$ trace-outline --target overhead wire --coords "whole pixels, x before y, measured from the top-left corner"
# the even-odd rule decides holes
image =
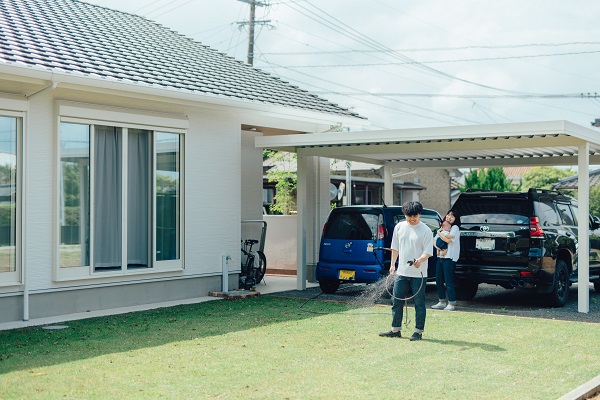
[[[306,3],[310,5],[321,13],[337,23],[336,25],[326,20],[321,16],[299,4],[295,6],[286,3],[289,7],[318,22],[325,21],[323,25],[339,33],[344,33],[352,39],[360,43],[376,49],[389,51],[389,55],[399,60],[414,63],[409,65],[416,67],[421,70],[452,80],[461,82],[490,90],[508,93],[522,93],[516,91],[494,87],[454,76],[442,71],[423,64],[388,47],[378,42],[359,32],[355,29],[342,22],[316,6],[307,0]],[[303,8],[306,12],[301,11],[296,8]]]
[[[435,64],[444,63],[467,62],[494,61],[501,60],[518,59],[535,58],[561,56],[566,56],[588,54],[595,54],[600,53],[600,50],[595,50],[593,51],[561,53],[512,56],[460,59],[433,60],[425,61],[399,62],[377,63],[338,64],[337,64],[289,65],[290,68],[327,68],[350,67],[362,67],[385,66],[392,66],[414,64]]]
[[[310,51],[269,52],[265,53],[267,55],[314,55],[333,54],[356,53],[360,54],[365,53],[407,52],[424,52],[447,51],[465,50],[474,49],[493,49],[514,48],[537,47],[550,47],[574,45],[600,45],[600,42],[564,42],[562,43],[534,43],[515,45],[479,45],[463,46],[449,47],[427,48],[416,48],[385,50],[364,49],[342,50],[332,50]]]

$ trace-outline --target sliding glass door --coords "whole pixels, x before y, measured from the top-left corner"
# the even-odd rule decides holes
[[[177,267],[182,269],[181,256],[181,200],[181,134],[103,125],[91,125],[72,123],[62,123],[60,135],[60,156],[61,164],[60,187],[60,238],[59,251],[61,268],[91,267],[90,273],[137,272],[145,270]]]

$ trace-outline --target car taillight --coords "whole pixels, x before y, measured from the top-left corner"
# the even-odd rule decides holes
[[[377,240],[383,240],[385,237],[385,229],[384,225],[378,225],[377,238]]]
[[[530,217],[530,237],[543,237],[544,233],[539,223],[539,218],[535,216],[531,216],[533,217]]]

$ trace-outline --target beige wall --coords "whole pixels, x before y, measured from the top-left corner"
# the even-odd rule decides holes
[[[415,176],[420,180],[419,184],[425,187],[426,189],[419,192],[419,200],[425,208],[433,209],[444,215],[450,208],[450,177],[448,171],[445,169],[421,169],[416,172]]]
[[[272,274],[295,275],[297,270],[296,266],[297,244],[297,215],[266,215],[262,218],[267,224],[267,231],[264,251],[267,261],[267,273]]]

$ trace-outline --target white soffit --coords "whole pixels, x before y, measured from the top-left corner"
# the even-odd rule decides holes
[[[391,130],[288,135],[284,136],[256,137],[256,147],[277,149],[296,152],[304,156],[318,156],[392,166],[445,168],[450,167],[483,167],[517,165],[577,165],[578,146],[588,141],[590,145],[590,164],[600,164],[600,132],[565,121],[536,122]]]

